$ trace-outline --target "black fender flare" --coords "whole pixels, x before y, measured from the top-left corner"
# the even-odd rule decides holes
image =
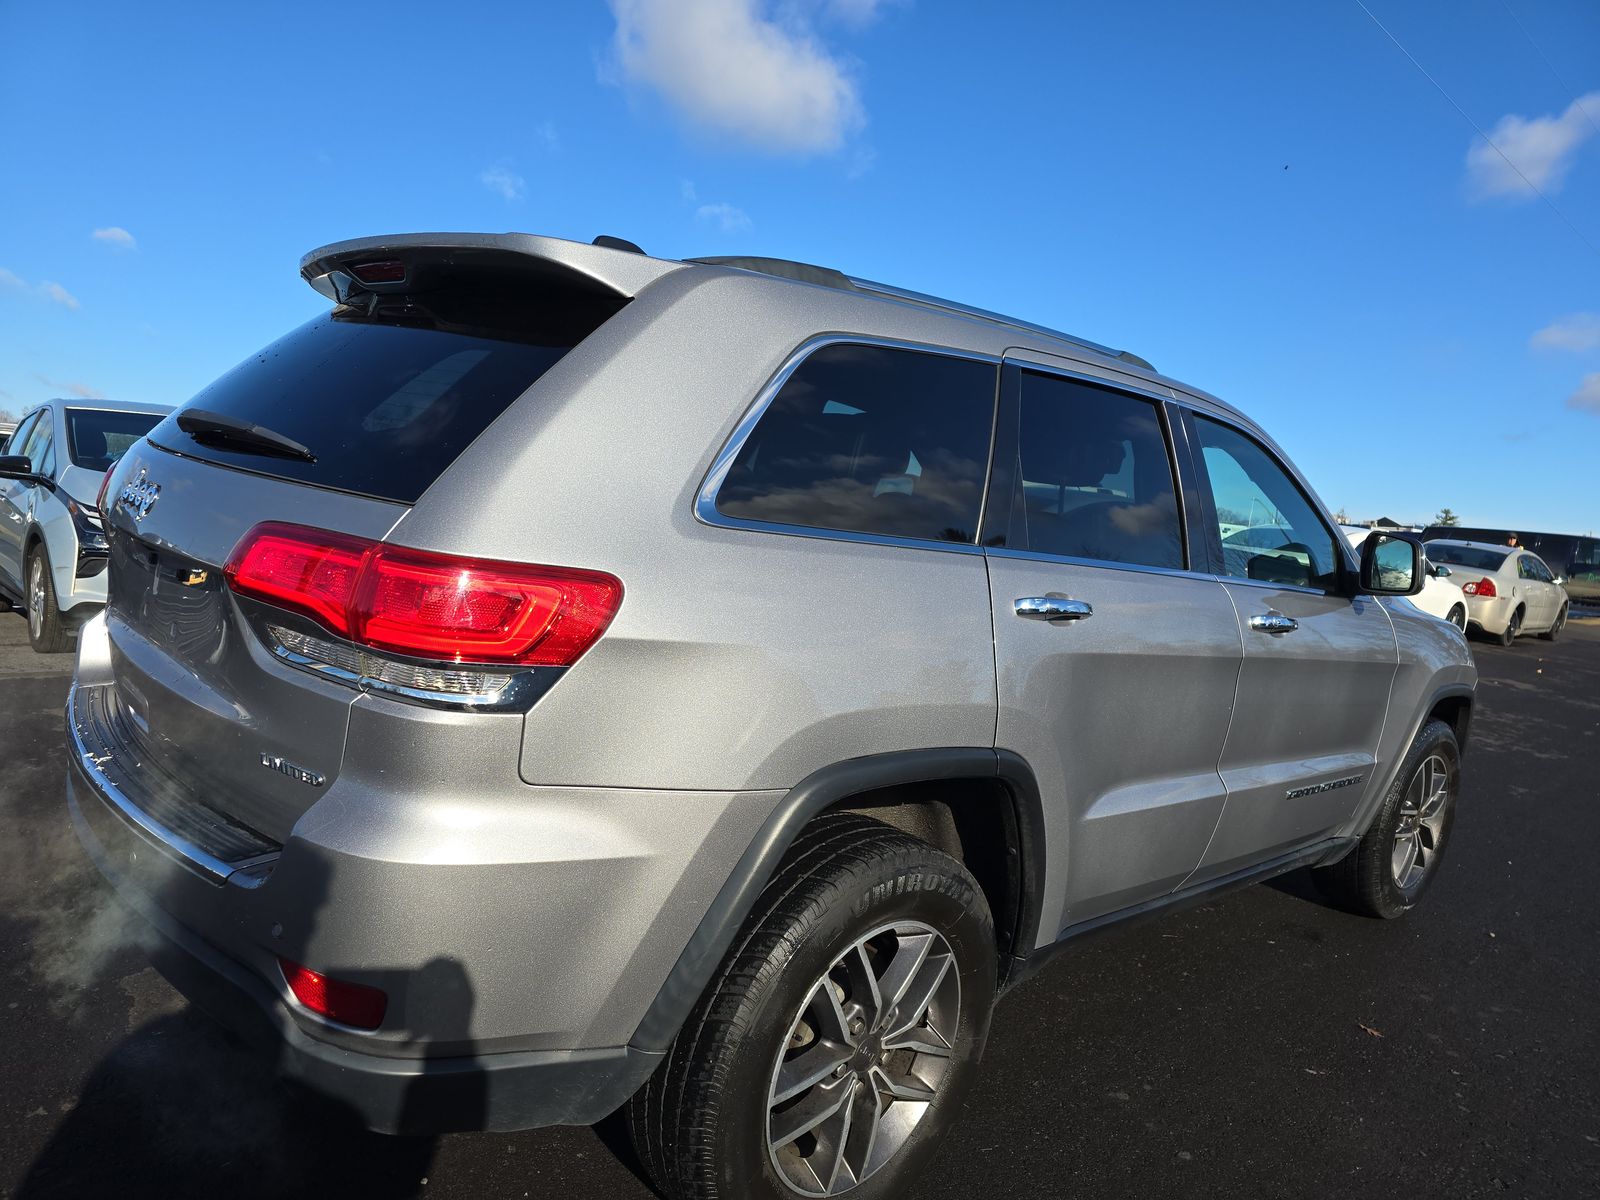
[[[1016,923],[1001,947],[1025,958],[1037,937],[1045,860],[1043,812],[1037,782],[1026,761],[1013,752],[986,747],[947,747],[890,752],[840,761],[812,772],[787,792],[767,818],[721,888],[656,995],[629,1043],[637,1049],[660,1052],[669,1046],[707,986],[759,896],[797,835],[813,817],[855,795],[892,786],[956,779],[999,779],[1010,797],[1016,833],[1015,846],[1019,901]],[[1002,983],[1012,973],[1002,968]]]

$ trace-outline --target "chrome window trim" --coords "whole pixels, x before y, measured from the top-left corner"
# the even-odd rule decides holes
[[[1313,587],[1236,577],[1229,575],[1215,576],[1219,582],[1230,585],[1235,584],[1251,587],[1293,592],[1340,599],[1351,599],[1339,592]],[[1378,598],[1368,595],[1372,599]]]
[[[824,540],[962,554],[983,554],[983,549],[976,544],[992,467],[995,418],[991,400],[991,429],[973,541],[962,543],[754,520],[723,515],[716,507],[716,495],[748,437],[794,372],[815,352],[827,346],[845,344],[895,349],[992,364],[998,369],[1001,359],[998,355],[865,334],[835,332],[813,336],[800,344],[786,359],[762,389],[731,432],[702,481],[693,507],[696,520],[709,527],[803,537]]]
[[[985,554],[990,557],[1101,569],[1107,569],[1219,583],[1218,577],[1210,573],[1188,569],[1170,568],[1107,560],[1070,556],[1056,555],[1044,552],[1011,549],[1003,547],[985,548]]]

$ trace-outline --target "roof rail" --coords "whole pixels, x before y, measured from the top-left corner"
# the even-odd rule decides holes
[[[1048,327],[931,295],[847,275],[834,269],[784,259],[747,256],[717,256],[686,259],[686,262],[745,270],[841,290],[856,291],[910,303],[948,313],[975,318],[1066,341],[1109,358],[1131,364],[1155,373],[1155,369],[1149,361],[1129,351],[1116,349]]]
[[[850,276],[850,282],[859,290],[890,297],[946,312],[983,319],[1014,328],[1066,341],[1108,357],[1132,364],[1154,373],[1155,369],[1151,363],[1129,351],[1115,349],[1087,339],[1045,326],[977,307],[963,304],[943,298]]]

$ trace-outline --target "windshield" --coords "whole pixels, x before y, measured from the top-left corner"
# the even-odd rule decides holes
[[[1426,556],[1433,562],[1460,566],[1487,572],[1497,571],[1506,559],[1510,550],[1485,549],[1440,542],[1430,542],[1425,545]]]
[[[146,434],[161,420],[161,415],[91,409],[69,408],[65,412],[69,453],[73,465],[93,471],[104,472],[114,465],[133,443]]]

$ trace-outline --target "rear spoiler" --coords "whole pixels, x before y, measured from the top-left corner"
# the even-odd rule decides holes
[[[382,236],[335,243],[309,252],[300,262],[300,274],[316,291],[340,304],[356,292],[408,291],[417,274],[435,270],[481,269],[545,277],[576,289],[627,299],[685,264],[653,258],[626,250],[528,234],[441,233]],[[358,278],[353,268],[394,264],[392,272],[374,270],[369,281]]]

